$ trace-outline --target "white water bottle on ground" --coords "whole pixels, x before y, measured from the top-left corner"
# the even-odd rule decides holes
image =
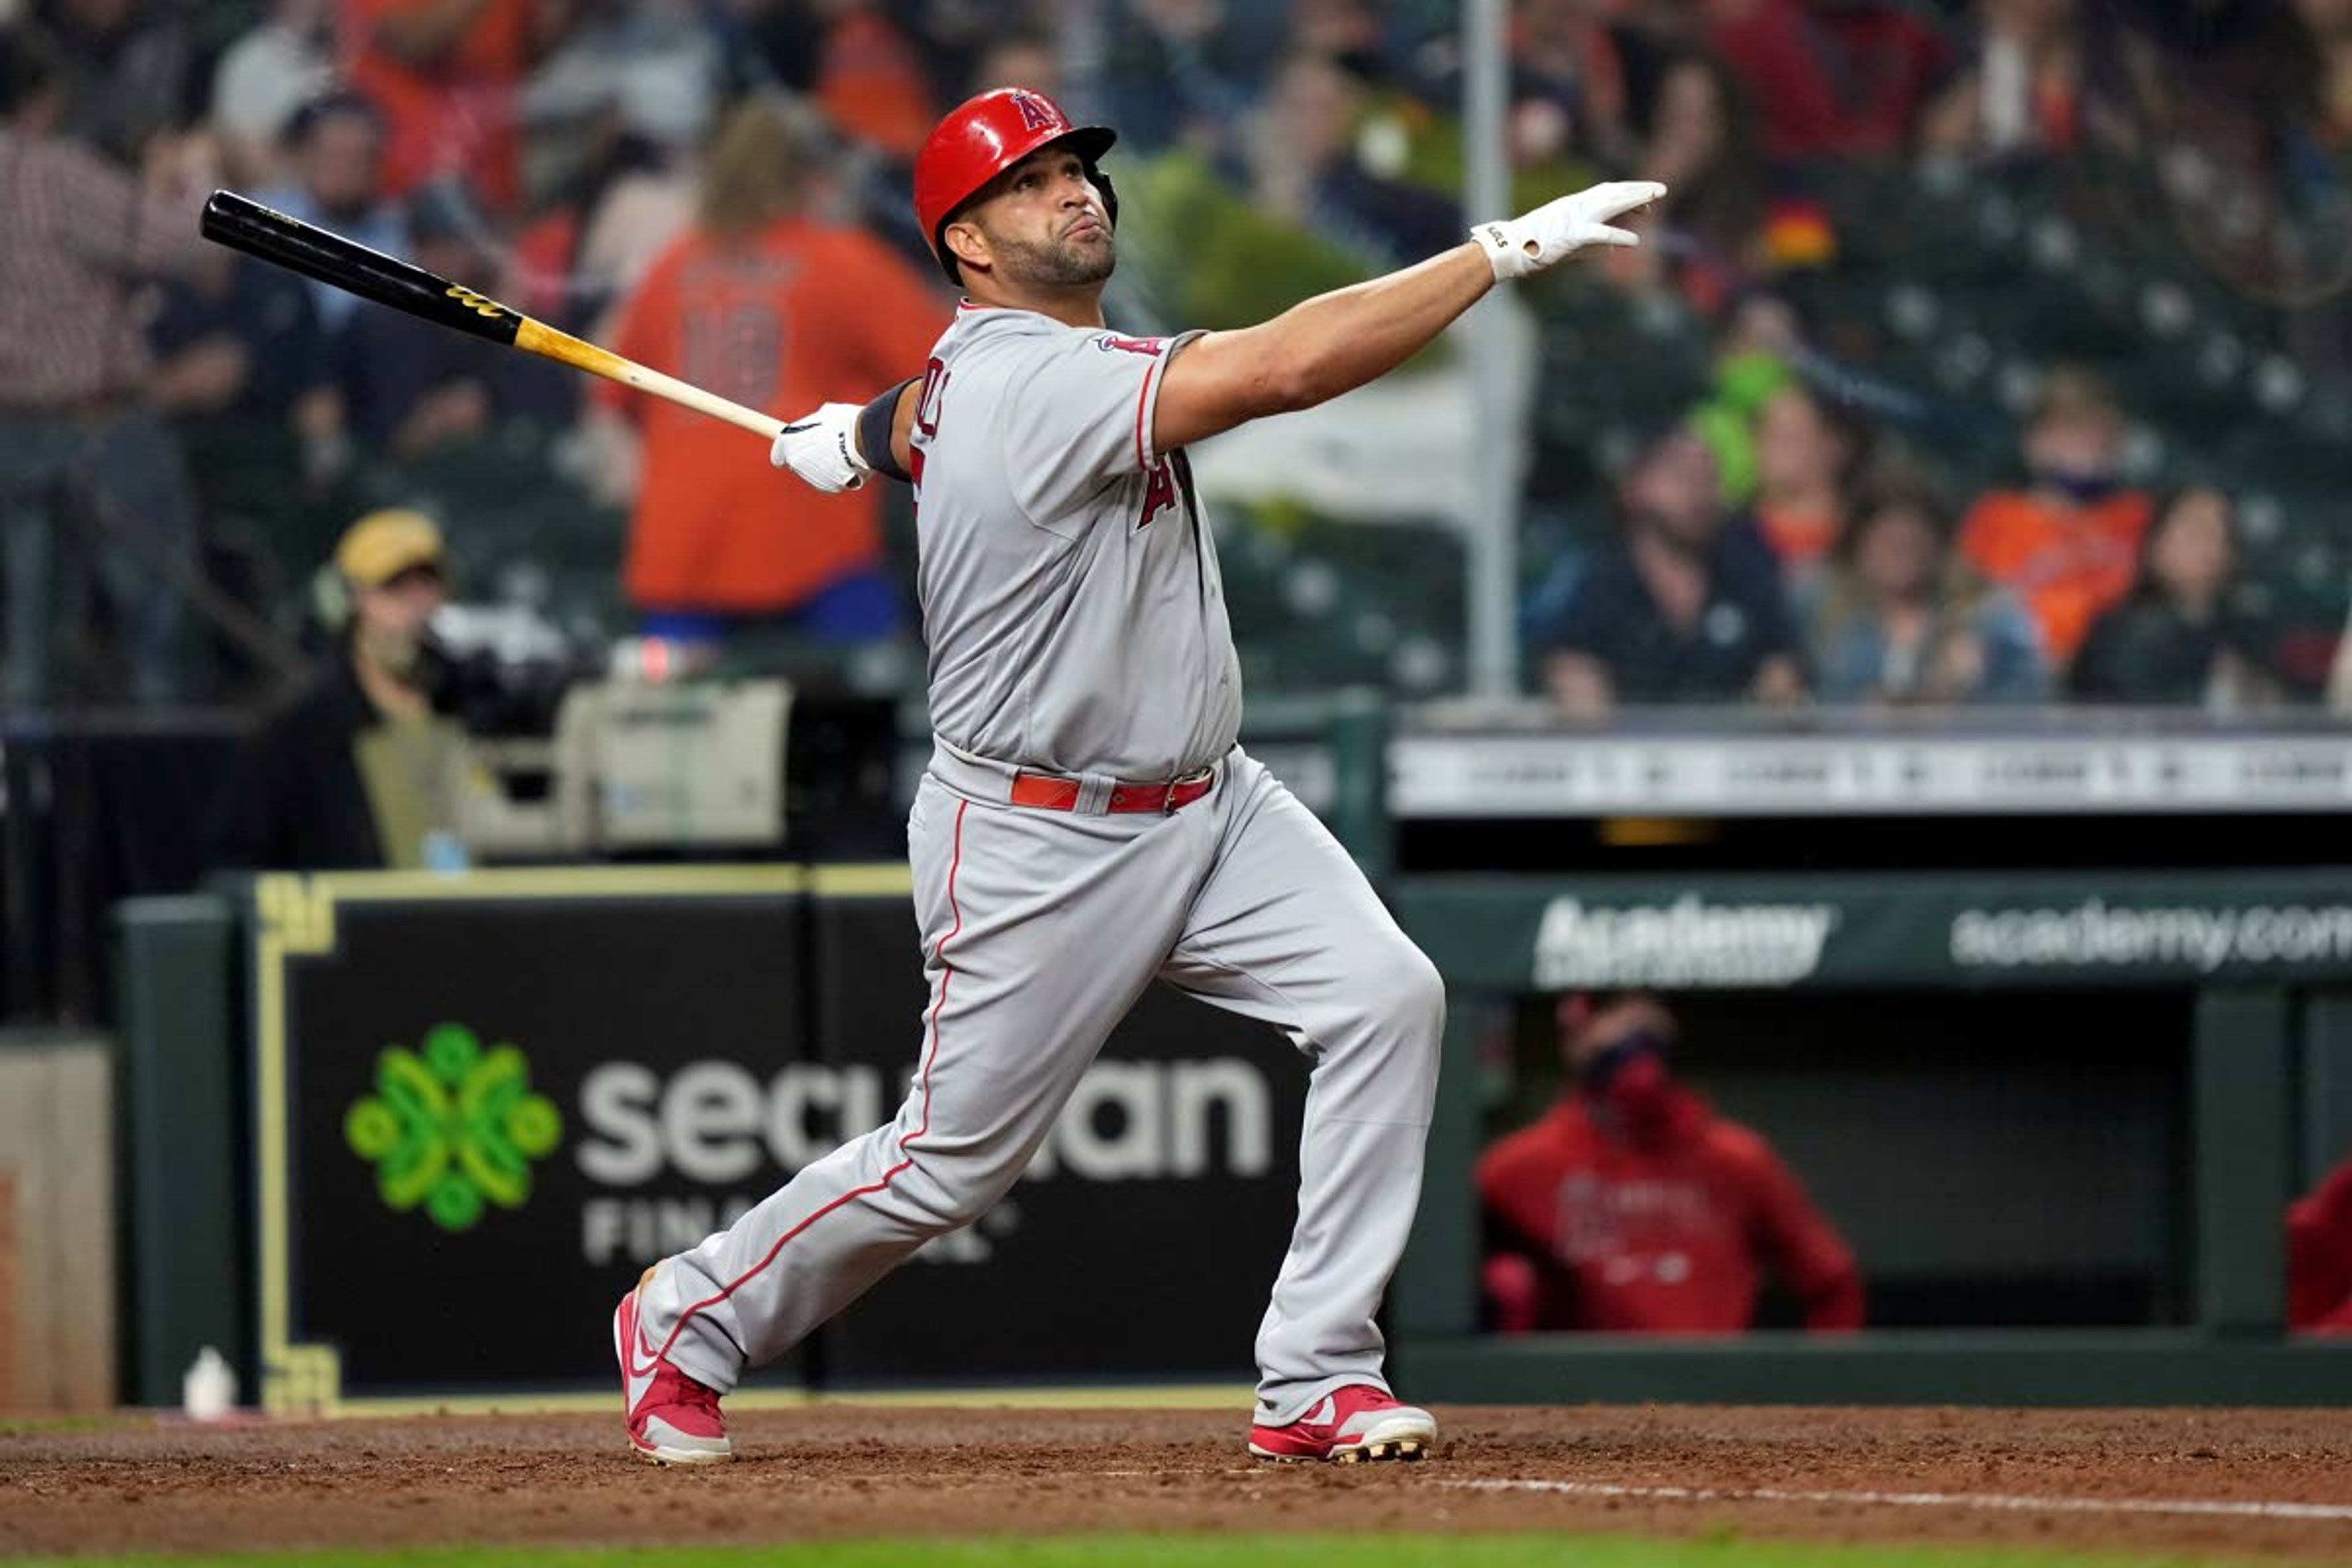
[[[204,1422],[222,1420],[236,1408],[237,1389],[236,1373],[217,1349],[206,1344],[184,1376],[184,1408],[189,1420]]]

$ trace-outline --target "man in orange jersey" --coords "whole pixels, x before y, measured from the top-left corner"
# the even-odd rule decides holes
[[[2125,419],[2102,382],[2088,371],[2061,366],[2049,375],[2038,407],[2025,433],[2024,454],[2031,479],[2026,489],[1990,493],[1978,500],[1963,524],[1960,543],[1964,553],[1985,575],[2015,592],[2038,623],[2050,664],[2062,671],[2071,661],[2095,617],[2128,593],[2137,574],[2140,539],[2152,511],[2147,494],[2123,487],[2119,475]]]
[[[887,381],[926,358],[948,312],[943,300],[905,263],[865,233],[825,226],[804,216],[802,134],[790,110],[757,100],[736,110],[711,147],[694,226],[657,260],[620,310],[616,351],[755,408],[807,408],[844,387]],[[709,648],[750,625],[782,625],[824,640],[851,643],[890,634],[902,620],[897,593],[882,573],[877,488],[835,496],[777,491],[764,452],[729,426],[601,382],[593,392],[604,445],[625,417],[643,439],[625,580],[648,633]]]
[[[520,153],[515,123],[515,97],[527,67],[556,31],[566,7],[528,0],[339,0],[339,55],[349,83],[384,110],[390,130],[383,173],[388,194],[397,196],[435,177],[462,174],[500,212],[512,212],[520,197]]]

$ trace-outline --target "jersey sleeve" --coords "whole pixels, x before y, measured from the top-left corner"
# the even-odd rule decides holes
[[[1169,362],[1197,332],[1169,338],[1130,338],[1103,330],[1076,335],[1057,333],[1037,343],[1013,382],[1017,390],[1003,410],[1006,462],[1014,494],[1033,522],[1051,526],[1110,482],[1153,468],[1160,459],[1151,435],[1156,403]]]

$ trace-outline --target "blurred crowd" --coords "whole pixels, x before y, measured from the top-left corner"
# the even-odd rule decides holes
[[[233,187],[739,400],[782,414],[910,374],[953,300],[908,211],[908,165],[937,116],[982,87],[1029,85],[1120,131],[1123,262],[1112,314],[1133,329],[1236,324],[1454,243],[1465,162],[1459,7],[1417,0],[18,0],[0,5],[1,483],[9,700],[237,701],[278,685],[319,566],[352,517],[390,505],[439,514],[463,597],[509,597],[562,621],[562,584],[583,574],[610,588],[610,611],[572,624],[719,651],[765,631],[845,647],[911,636],[908,565],[884,496],[810,497],[770,473],[757,441],[201,244],[195,214],[215,186]],[[1538,351],[1520,616],[1528,685],[1577,714],[1658,700],[1860,705],[2148,701],[2234,710],[2326,696],[2352,565],[2239,424],[2305,452],[2352,431],[2337,269],[2352,248],[2352,0],[1517,0],[1510,8],[1507,136],[1516,205],[1615,175],[1666,182],[1643,247],[1528,291]],[[2106,268],[2132,331],[2054,343],[2000,313],[2023,292],[2085,319]],[[1438,568],[1372,576],[1363,626],[1393,631],[1453,586]],[[1278,535],[1284,571],[1301,570],[1299,509],[1261,500],[1226,510],[1224,527]],[[2134,335],[2179,342],[2209,401],[2186,401],[2158,362],[2100,352]],[[1459,685],[1458,657],[1370,667],[1408,693]],[[1959,247],[1915,216],[1959,211],[1979,242],[1968,288],[1947,288]],[[2021,232],[2039,268],[2003,263],[1995,203],[2053,216]],[[465,541],[497,535],[496,580],[465,581]]]

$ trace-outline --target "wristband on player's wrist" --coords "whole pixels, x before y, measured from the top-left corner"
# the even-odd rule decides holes
[[[898,464],[892,447],[898,405],[905,389],[919,378],[909,378],[893,385],[863,407],[856,421],[856,442],[858,456],[870,469],[903,483],[911,483],[911,476]]]

